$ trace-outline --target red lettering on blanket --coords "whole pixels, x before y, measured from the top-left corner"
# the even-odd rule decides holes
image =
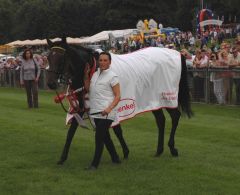
[[[135,100],[128,98],[120,100],[120,103],[119,101],[117,108],[118,106],[117,110],[120,118],[121,117],[125,117],[131,115],[133,113],[134,113],[136,107],[135,104]]]
[[[177,96],[176,92],[162,92],[161,97],[162,100],[172,101],[177,100]]]

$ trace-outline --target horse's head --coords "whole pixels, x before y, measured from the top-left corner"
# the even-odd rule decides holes
[[[66,38],[62,38],[62,40],[57,42],[53,42],[49,39],[47,39],[47,42],[50,48],[50,51],[48,56],[49,66],[47,78],[47,84],[50,89],[56,89],[58,85],[58,82],[67,82],[68,78],[67,73],[68,72],[67,69],[66,60],[67,60],[66,56],[66,52],[68,47],[66,40]]]

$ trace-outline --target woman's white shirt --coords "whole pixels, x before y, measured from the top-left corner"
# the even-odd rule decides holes
[[[91,114],[104,111],[113,101],[115,96],[113,92],[112,87],[119,83],[119,80],[117,75],[109,69],[101,71],[100,73],[100,69],[98,69],[93,75],[90,84],[89,94],[90,104],[90,114]],[[101,114],[93,115],[91,116],[94,118],[99,118],[106,119],[115,120],[117,112],[116,107],[107,115],[109,116],[102,116]]]

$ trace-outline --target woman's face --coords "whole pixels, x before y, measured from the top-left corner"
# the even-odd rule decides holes
[[[196,55],[199,59],[201,56],[201,52],[196,52]]]
[[[224,51],[222,54],[222,57],[225,58],[228,56],[227,52]]]
[[[109,69],[111,62],[108,55],[103,54],[99,56],[99,67],[101,71],[104,70],[105,70]]]
[[[30,59],[31,58],[31,54],[30,51],[27,51],[26,54],[26,59]]]

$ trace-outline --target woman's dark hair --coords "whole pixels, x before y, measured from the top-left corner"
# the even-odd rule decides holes
[[[99,58],[101,55],[107,55],[111,63],[111,56],[109,52],[102,52],[99,54]]]
[[[23,52],[22,57],[23,55],[23,59],[27,60],[26,55],[27,52],[30,52],[30,58],[32,59],[33,58],[33,54],[31,50],[29,49],[27,49]]]
[[[100,55],[99,52],[95,51],[93,54],[93,55],[96,60],[98,60]]]
[[[216,52],[213,52],[211,55],[210,59],[212,59],[210,60],[214,59],[215,56],[217,61],[218,60],[218,56]]]

